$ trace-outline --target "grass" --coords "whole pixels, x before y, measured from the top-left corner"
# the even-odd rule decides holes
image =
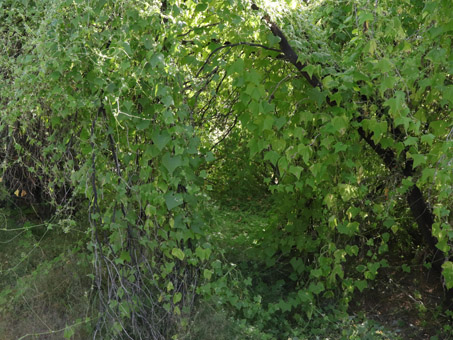
[[[23,339],[62,339],[65,332],[68,336],[68,326],[78,324],[74,329],[74,336],[70,339],[86,339],[90,331],[89,324],[85,320],[91,313],[90,301],[91,289],[91,283],[87,276],[90,271],[88,258],[78,251],[74,251],[77,245],[76,235],[55,230],[48,230],[47,225],[28,216],[17,209],[0,209],[0,240],[1,244],[0,259],[1,278],[0,283],[0,340]]]

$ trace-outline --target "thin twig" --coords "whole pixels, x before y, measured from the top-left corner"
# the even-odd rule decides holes
[[[219,51],[225,48],[230,48],[240,46],[244,46],[259,47],[268,50],[281,53],[282,51],[278,49],[271,48],[261,44],[252,43],[244,42],[239,42],[239,43],[223,45],[213,50],[203,64],[195,76],[198,77],[199,75],[205,67],[210,61],[213,56]]]

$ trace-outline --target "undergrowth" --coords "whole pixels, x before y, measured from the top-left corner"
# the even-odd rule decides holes
[[[91,268],[89,259],[82,249],[83,243],[83,231],[76,228],[67,232],[52,230],[52,221],[41,222],[26,215],[20,208],[0,208],[1,225],[0,230],[1,249],[0,254],[0,340],[21,339],[87,339],[91,331],[92,304],[91,300],[93,293],[89,276]]]
[[[267,200],[242,204],[231,199],[226,202],[209,200],[205,205],[206,210],[205,215],[210,218],[208,235],[216,258],[213,263],[213,280],[202,288],[206,301],[200,307],[196,326],[198,339],[213,339],[214,330],[231,330],[226,338],[235,339],[399,339],[398,335],[377,322],[370,319],[363,315],[349,315],[336,306],[334,302],[324,308],[315,308],[308,323],[282,319],[269,312],[269,306],[274,305],[292,293],[278,277],[284,273],[286,269],[266,263],[265,248],[266,244],[264,240],[266,233],[271,231],[274,223],[271,218],[271,202]],[[301,313],[294,308],[294,314]]]
[[[212,272],[209,282],[202,286],[191,324],[183,339],[195,340],[226,339],[285,339],[390,339],[404,339],[404,325],[398,315],[394,315],[395,321],[392,329],[368,316],[357,307],[346,313],[332,301],[328,304],[314,309],[308,322],[280,319],[269,313],[269,307],[292,293],[277,279],[284,271],[278,273],[279,267],[267,266],[263,250],[263,237],[273,226],[270,218],[271,204],[265,200],[242,205],[233,201],[227,204],[207,198],[204,214],[208,224],[208,241],[213,249]],[[58,222],[38,222],[17,208],[1,208],[2,225],[0,239],[2,246],[0,253],[1,276],[0,285],[0,339],[88,339],[93,331],[95,302],[91,279],[91,265],[85,249],[83,230],[76,225],[66,232],[53,230],[48,226]],[[377,279],[375,286],[384,284]],[[295,315],[301,311],[294,310]]]

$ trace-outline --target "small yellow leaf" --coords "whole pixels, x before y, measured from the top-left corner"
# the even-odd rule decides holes
[[[15,196],[19,197],[23,197],[27,195],[27,192],[24,190],[20,190],[18,189],[14,192]]]

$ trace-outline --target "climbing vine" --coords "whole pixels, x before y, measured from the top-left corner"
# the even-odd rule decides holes
[[[74,211],[84,209],[88,214],[87,248],[91,253],[99,314],[93,327],[94,338],[162,339],[179,338],[190,333],[191,316],[199,297],[216,300],[220,305],[235,311],[237,318],[256,326],[261,337],[301,335],[296,327],[313,322],[313,315],[331,308],[345,313],[355,290],[364,291],[388,264],[389,254],[404,250],[406,238],[429,254],[427,264],[435,269],[446,286],[446,304],[451,306],[453,279],[451,214],[452,194],[452,116],[453,96],[451,42],[452,23],[448,0],[365,1],[329,0],[316,2],[288,1],[139,1],[131,0],[25,1],[8,0],[0,4],[2,23],[1,83],[0,152],[2,182],[12,195],[26,198],[30,204],[39,204],[47,214],[58,214],[74,225]],[[252,247],[268,272],[277,273],[244,279],[239,288],[230,287],[228,262],[214,261],[204,203],[212,188],[224,194],[233,186],[233,192],[245,198],[263,193],[271,202],[269,225]]]

